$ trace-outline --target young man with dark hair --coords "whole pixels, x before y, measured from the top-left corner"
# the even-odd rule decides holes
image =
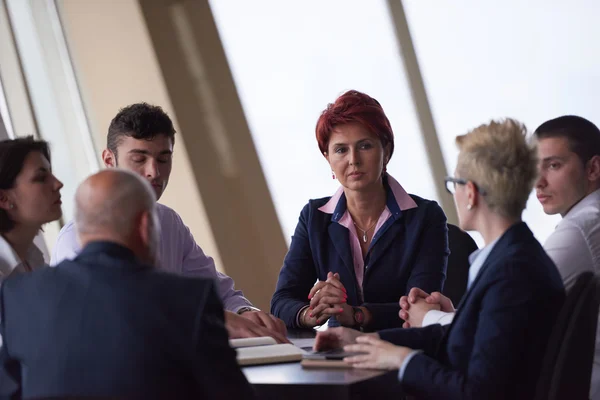
[[[546,214],[560,214],[563,218],[544,244],[544,248],[556,265],[561,275],[567,290],[571,288],[577,276],[585,271],[600,273],[600,130],[591,122],[581,117],[569,115],[560,117],[543,123],[535,132],[538,142],[538,151],[540,166],[540,175],[535,187],[537,196]],[[590,399],[600,400],[600,330],[598,328],[590,392]]]
[[[164,270],[187,276],[215,279],[219,295],[226,311],[225,315],[226,325],[231,337],[271,336],[281,342],[287,341],[285,326],[282,321],[253,307],[240,290],[234,290],[234,281],[228,276],[217,271],[213,259],[205,254],[195,241],[189,229],[174,210],[157,202],[157,212],[161,229],[158,266]],[[107,147],[101,155],[106,167],[119,167],[135,172],[149,181],[158,200],[166,188],[171,171],[175,130],[171,119],[160,107],[141,102],[121,109],[111,122],[107,137]],[[51,266],[65,259],[73,259],[81,250],[77,242],[73,221],[62,228],[52,255]]]

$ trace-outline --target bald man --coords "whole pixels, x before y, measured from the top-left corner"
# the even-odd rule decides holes
[[[54,268],[46,268],[5,281],[0,290],[0,329],[5,343],[0,353],[0,398],[22,398],[68,396],[91,396],[137,398],[195,398],[218,399],[253,398],[252,390],[236,363],[235,353],[229,346],[222,305],[211,280],[178,276],[154,269],[158,235],[155,196],[149,183],[132,172],[112,168],[95,174],[82,183],[76,194],[76,218],[79,240],[84,250],[74,259],[63,261]]]

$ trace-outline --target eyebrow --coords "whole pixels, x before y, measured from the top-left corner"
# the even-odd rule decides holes
[[[374,139],[370,138],[365,138],[356,142],[356,144],[359,144],[366,141],[370,141]],[[335,146],[347,145],[347,143],[340,142],[332,144]]]
[[[129,151],[128,150],[128,154],[137,154],[148,155],[152,156],[152,154],[151,152],[147,150],[137,149],[133,149]],[[160,152],[159,155],[171,154],[174,152],[171,150],[164,150]]]
[[[566,159],[565,157],[555,156],[548,156],[550,157],[543,158],[542,161],[544,163],[551,161],[556,161],[554,160],[563,161]]]

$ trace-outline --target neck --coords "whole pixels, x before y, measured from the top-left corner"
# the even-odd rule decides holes
[[[11,246],[18,256],[22,261],[26,260],[27,254],[30,247],[33,243],[35,237],[39,231],[41,227],[36,227],[16,226],[11,231],[1,234]]]
[[[367,229],[372,223],[378,219],[386,204],[386,192],[382,182],[380,181],[379,185],[374,186],[373,190],[359,191],[344,190],[347,202],[347,209],[355,223],[360,225],[361,228]]]
[[[594,183],[594,184],[589,185],[583,193],[583,195],[575,202],[564,212],[559,213],[563,219],[571,210],[574,207],[580,202],[588,196],[597,190],[600,189],[600,185]]]
[[[521,221],[521,217],[506,217],[493,213],[488,213],[480,220],[482,221],[476,229],[482,236],[486,246],[488,245],[500,237],[513,225]]]
[[[89,243],[101,241],[115,243],[131,250],[137,259],[146,262],[149,258],[146,249],[141,242],[138,241],[130,235],[130,237],[125,237],[117,235],[111,232],[105,232],[83,233],[80,232],[78,237],[82,248],[88,245]]]

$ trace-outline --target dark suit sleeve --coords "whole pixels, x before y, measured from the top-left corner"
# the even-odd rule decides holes
[[[280,272],[275,292],[271,302],[271,313],[275,316],[283,320],[288,328],[299,328],[296,319],[298,312],[305,306],[309,304],[307,299],[308,293],[318,278],[312,255],[308,234],[308,229],[307,224],[309,213],[309,204],[302,211],[294,234],[291,243],[290,248],[284,260],[283,266]]]
[[[424,227],[420,236],[414,243],[418,247],[406,288],[406,295],[414,286],[429,293],[442,290],[445,277],[449,252],[448,241],[448,230],[445,215],[440,207],[434,201],[427,205],[427,212],[423,220]],[[403,324],[398,315],[400,310],[399,303],[396,301],[392,303],[365,303],[364,306],[371,312],[373,321],[369,328],[371,330],[383,329]],[[407,232],[408,236],[412,232]]]
[[[544,292],[532,285],[533,281],[522,276],[521,279],[501,279],[491,284],[483,298],[471,353],[466,370],[462,371],[452,369],[429,356],[420,354],[412,358],[405,370],[402,385],[406,392],[420,398],[467,399],[505,399],[518,397],[514,386],[505,383],[516,381],[527,367],[522,365],[521,356],[528,346],[546,346],[540,339],[548,337],[547,331],[551,329],[551,315],[560,305],[561,294]],[[526,269],[524,265],[502,266],[507,269],[512,267]],[[471,348],[470,343],[464,342],[465,350]],[[460,347],[460,342],[453,345]],[[540,358],[544,355],[541,349]]]
[[[0,400],[18,399],[21,398],[21,385],[20,366],[16,361],[10,358],[8,351],[7,343],[5,341],[0,349]],[[0,282],[0,334],[2,338],[6,338],[6,330],[5,323],[6,323],[4,307],[4,285]]]
[[[434,324],[423,328],[412,328],[406,329],[400,328],[388,329],[380,331],[378,333],[381,339],[392,343],[399,346],[402,346],[417,350],[423,350],[426,355],[432,356],[436,355],[443,338],[450,326],[451,325],[442,326],[438,324]]]
[[[236,352],[229,346],[228,335],[224,325],[224,315],[223,306],[218,297],[212,282],[206,282],[206,289],[202,291],[206,293],[205,302],[199,308],[196,320],[196,345],[193,369],[201,396],[198,398],[215,399],[254,399],[255,395],[252,388],[241,371],[236,360]]]

